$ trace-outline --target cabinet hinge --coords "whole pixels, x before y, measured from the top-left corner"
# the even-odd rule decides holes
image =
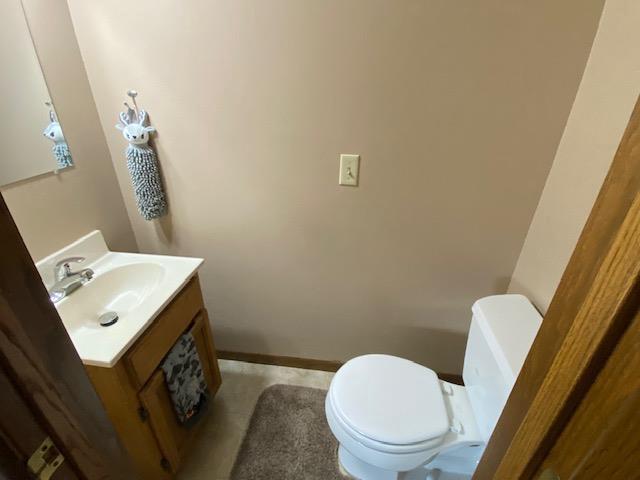
[[[149,418],[149,414],[147,410],[143,407],[142,406],[138,408],[138,414],[141,420],[144,422]]]
[[[49,437],[47,437],[33,454],[32,454],[27,463],[28,469],[40,480],[49,480],[65,459],[58,449]]]

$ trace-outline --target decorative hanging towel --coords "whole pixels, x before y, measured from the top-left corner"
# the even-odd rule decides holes
[[[43,132],[43,135],[54,142],[52,149],[56,162],[56,168],[59,170],[68,167],[73,166],[73,162],[70,151],[63,134],[62,129],[53,108],[52,102],[44,102],[50,108],[49,113],[50,122]]]
[[[147,113],[143,110],[138,110],[135,98],[138,92],[131,90],[126,93],[133,99],[134,109],[125,102],[128,111],[120,113],[120,122],[115,126],[122,131],[124,137],[129,143],[126,152],[128,169],[131,177],[139,213],[147,220],[152,220],[166,214],[167,210],[166,198],[161,179],[155,152],[148,144],[151,133],[155,132],[155,128],[147,124]]]

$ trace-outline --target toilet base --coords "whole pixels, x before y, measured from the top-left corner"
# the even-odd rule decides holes
[[[468,474],[444,471],[439,468],[427,468],[423,466],[408,472],[396,472],[378,468],[359,459],[353,455],[345,448],[339,444],[338,453],[338,458],[340,465],[341,472],[345,473],[355,480],[470,480],[472,475]]]
[[[339,445],[338,452],[338,461],[339,459],[341,469],[345,471],[351,477],[358,480],[399,480],[403,477],[399,476],[401,472],[395,472],[379,468],[364,462],[353,455],[341,445]]]

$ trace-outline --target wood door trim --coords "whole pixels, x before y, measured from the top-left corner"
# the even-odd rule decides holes
[[[342,362],[336,361],[319,360],[315,359],[296,357],[269,354],[253,353],[223,350],[217,350],[218,359],[233,360],[251,363],[281,366],[324,371],[335,372],[342,366]]]
[[[86,478],[115,479],[136,478],[128,458],[85,371],[80,359],[44,286],[35,266],[4,201],[0,194],[0,284],[0,362],[23,398],[29,401],[29,406],[69,462]]]
[[[637,103],[607,176],[556,292],[538,334],[476,472],[473,479],[531,479],[538,466],[571,416],[575,407],[603,366],[616,343],[631,320],[638,303],[638,276],[640,263],[638,247],[640,211],[640,104]]]
[[[496,478],[517,478],[528,473],[522,461],[522,453],[538,451],[548,436],[559,432],[569,418],[570,413],[580,400],[594,377],[595,378],[615,343],[630,321],[630,317],[623,314],[629,308],[637,308],[637,288],[640,265],[640,198],[638,196],[625,222],[594,281],[592,289],[575,318],[536,395],[529,410],[496,473]],[[616,294],[615,298],[607,298],[613,290]]]
[[[638,477],[638,464],[628,460],[636,457],[640,449],[640,435],[636,434],[640,420],[640,377],[637,373],[640,363],[640,309],[635,315],[633,322],[623,335],[600,373],[571,418],[539,470],[550,468],[563,479],[576,478],[597,478],[611,480],[626,480]]]
[[[220,359],[241,361],[251,363],[281,366],[297,368],[335,372],[343,365],[343,362],[322,360],[287,356],[266,354],[219,350],[217,353]],[[437,373],[438,377],[442,380],[459,385],[463,385],[462,376],[455,374]]]

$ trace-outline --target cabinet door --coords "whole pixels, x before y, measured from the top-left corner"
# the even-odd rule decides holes
[[[162,370],[158,368],[139,394],[141,402],[147,413],[150,423],[162,452],[172,471],[176,472],[180,465],[182,456],[197,426],[187,430],[180,424],[175,413]],[[188,331],[193,335],[210,393],[210,402],[220,385],[220,376],[209,326],[206,311],[202,310],[196,317],[192,325]]]
[[[157,370],[139,394],[140,399],[164,457],[168,462],[172,471],[176,472],[180,464],[180,454],[190,432],[179,424],[171,401],[162,370]]]
[[[208,385],[211,398],[215,395],[221,384],[221,376],[209,321],[206,309],[203,309],[197,316],[191,330],[203,367],[206,380]]]

